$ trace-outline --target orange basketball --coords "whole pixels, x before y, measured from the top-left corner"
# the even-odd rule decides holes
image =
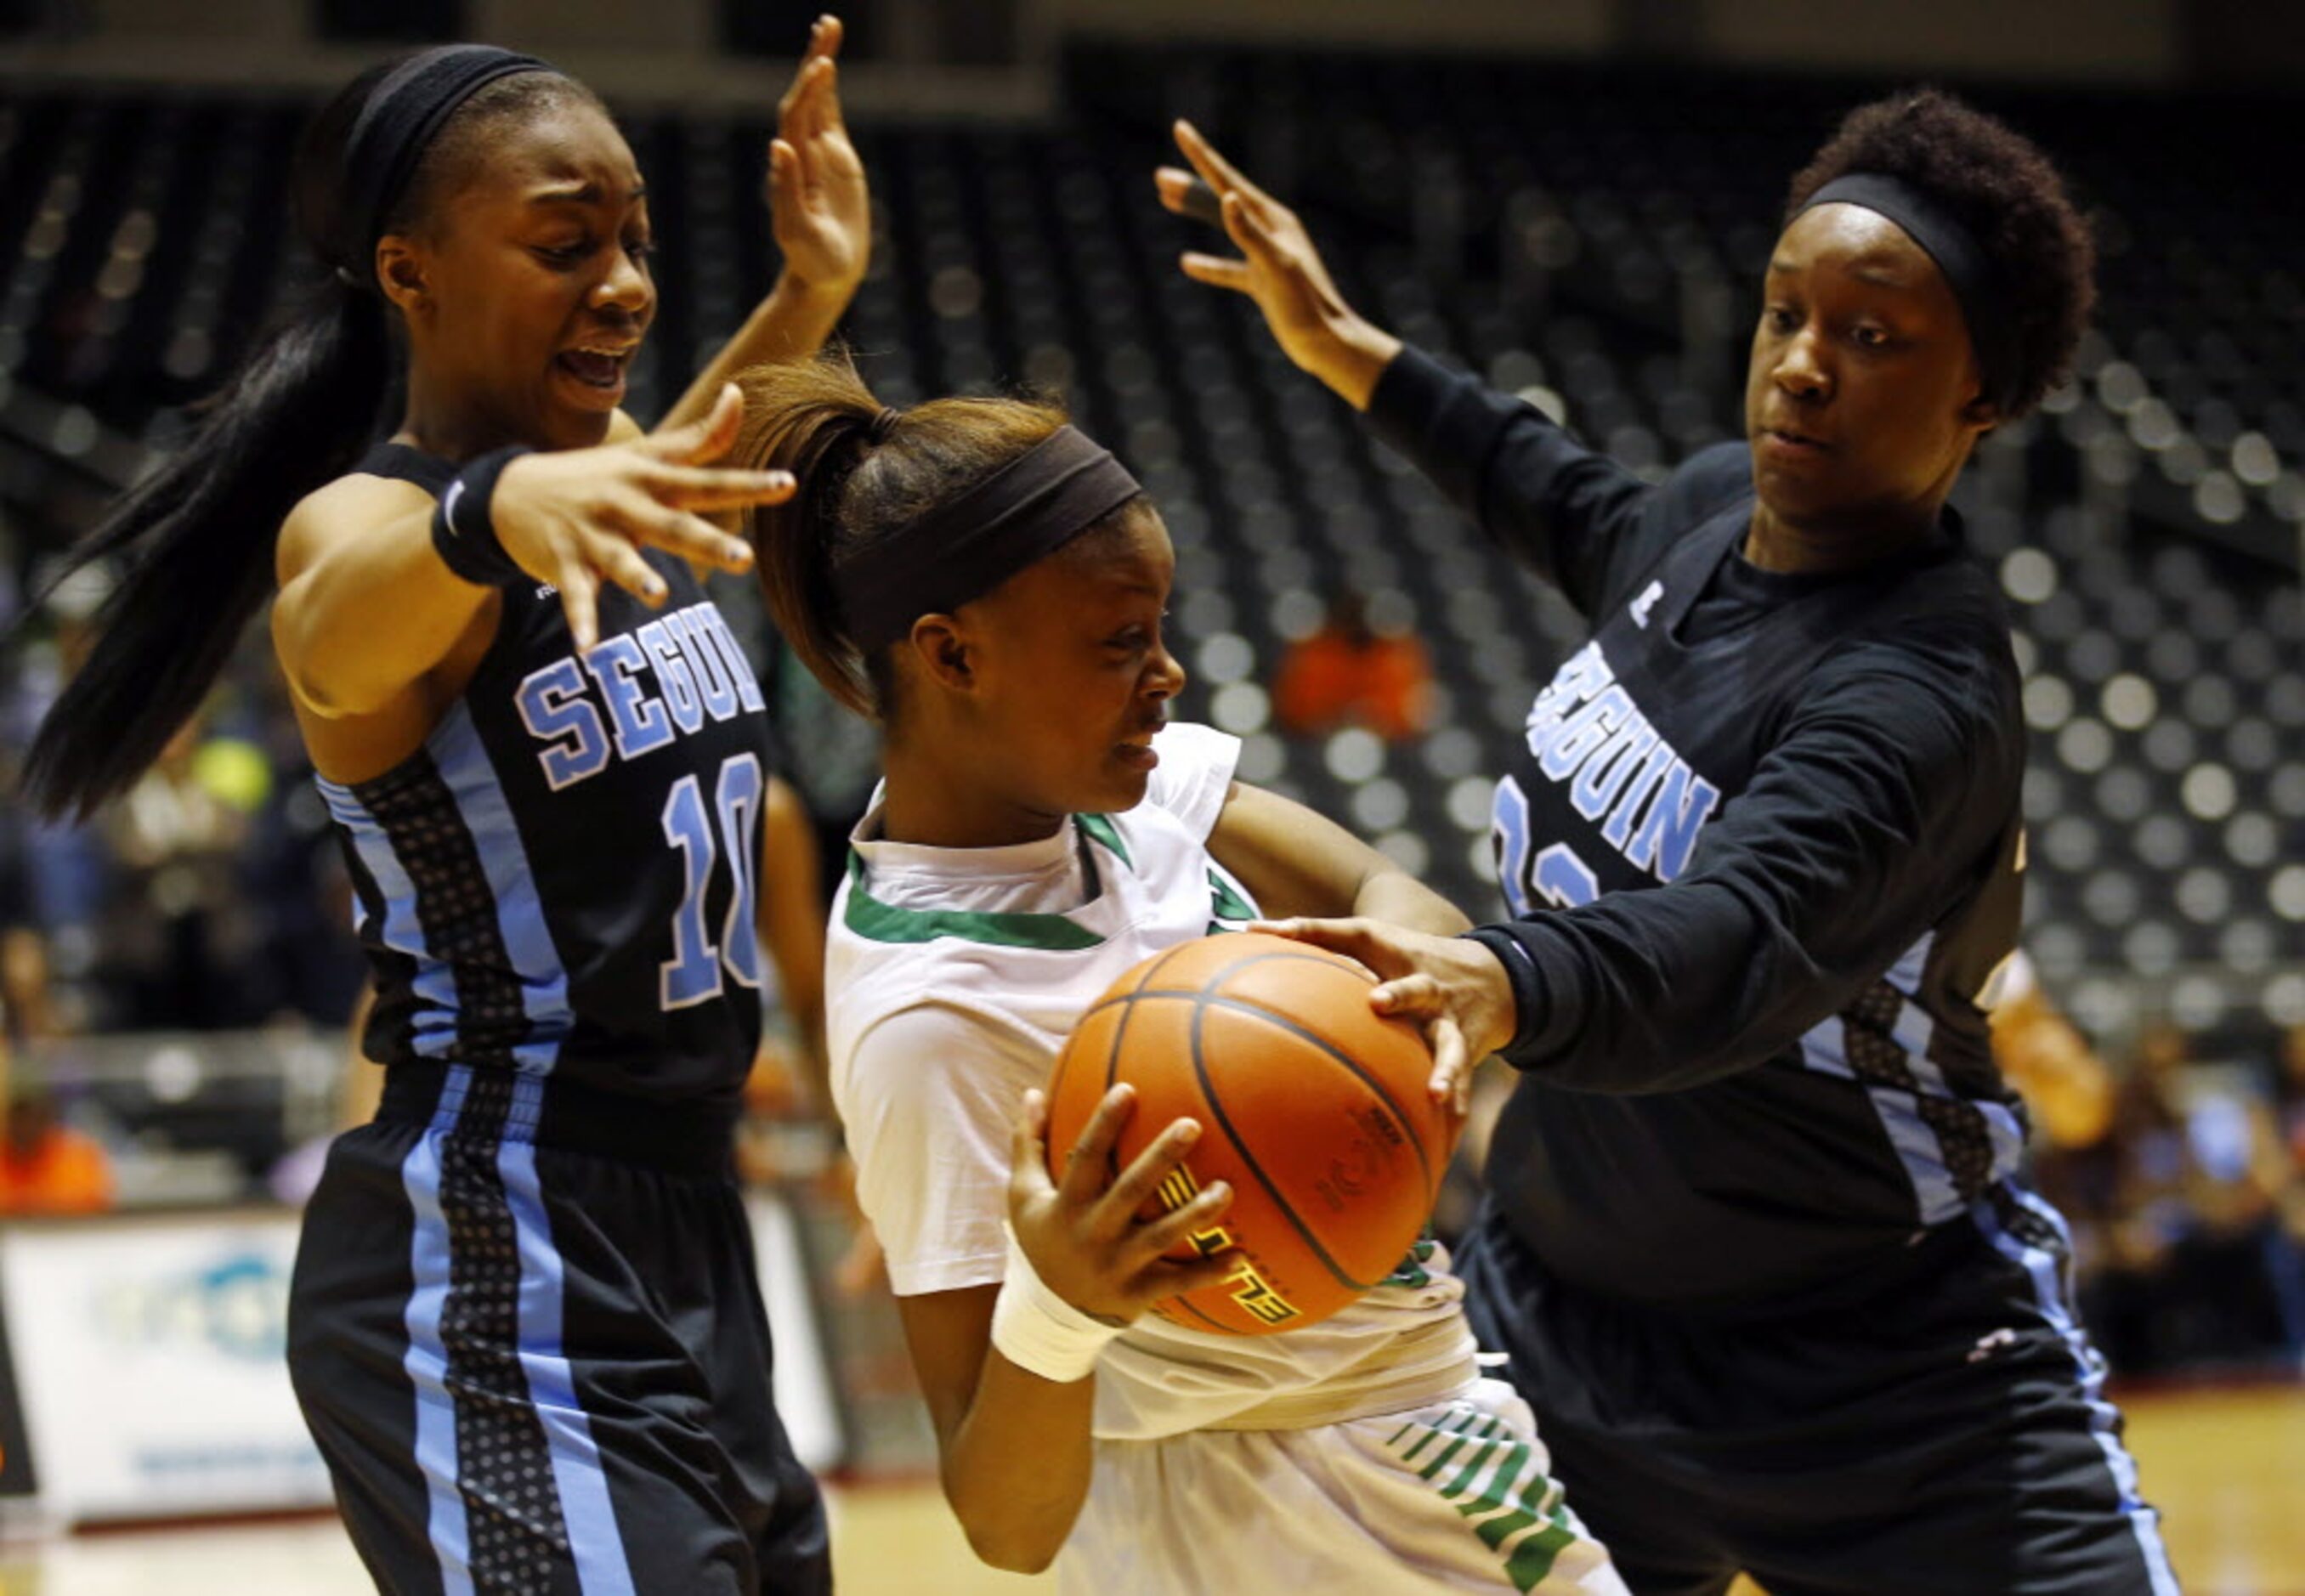
[[[1049,1158],[1055,1172],[1109,1087],[1125,1080],[1137,1089],[1137,1106],[1121,1137],[1113,1168],[1123,1168],[1174,1118],[1191,1116],[1204,1125],[1201,1139],[1160,1193],[1159,1208],[1171,1210],[1217,1179],[1229,1183],[1235,1200],[1218,1226],[1193,1239],[1200,1252],[1229,1252],[1240,1267],[1221,1285],[1168,1299],[1154,1310],[1182,1328],[1257,1336],[1306,1327],[1335,1313],[1395,1271],[1420,1235],[1435,1200],[1450,1151],[1451,1128],[1425,1090],[1433,1058],[1413,1026],[1374,1014],[1367,1000],[1375,979],[1354,960],[1267,934],[1218,934],[1165,951],[1132,969],[1084,1014],[1057,1063],[1050,1086]]]

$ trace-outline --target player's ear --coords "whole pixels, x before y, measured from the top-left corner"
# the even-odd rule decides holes
[[[974,686],[974,661],[968,641],[956,620],[950,615],[932,614],[917,618],[907,641],[919,666],[929,678],[951,692],[967,692]]]
[[[430,307],[430,285],[423,259],[406,236],[395,233],[380,238],[375,255],[378,281],[387,297],[405,314],[415,316]]]

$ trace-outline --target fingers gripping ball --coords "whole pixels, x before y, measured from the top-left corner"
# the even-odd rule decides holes
[[[1139,1099],[1114,1155],[1120,1169],[1177,1116],[1192,1116],[1205,1127],[1197,1145],[1160,1191],[1158,1208],[1173,1211],[1213,1181],[1229,1181],[1235,1194],[1229,1212],[1190,1244],[1204,1254],[1230,1251],[1239,1266],[1222,1284],[1166,1300],[1154,1310],[1181,1328],[1257,1336],[1306,1327],[1337,1312],[1393,1272],[1422,1234],[1447,1162],[1452,1133],[1425,1089],[1433,1057],[1414,1027],[1374,1014],[1367,1000],[1375,978],[1353,960],[1272,936],[1221,934],[1173,948],[1134,968],[1085,1013],[1056,1065],[1050,1089],[1049,1156],[1056,1174],[1103,1093],[1122,1080],[1134,1084]]]

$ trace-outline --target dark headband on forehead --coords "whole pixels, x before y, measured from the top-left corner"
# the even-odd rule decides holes
[[[1980,372],[1984,396],[2005,413],[2013,403],[2020,375],[2016,318],[1998,272],[1978,236],[1927,190],[1900,177],[1885,174],[1854,173],[1827,182],[1800,208],[1803,212],[1826,203],[1850,203],[1875,212],[1899,226],[1932,258],[1951,287],[1961,308]]]
[[[454,112],[480,89],[503,77],[521,72],[554,70],[535,57],[482,45],[450,45],[423,51],[397,64],[380,80],[366,99],[347,140],[344,161],[345,242],[353,257],[337,268],[354,286],[369,285],[375,244],[426,149]]]
[[[993,590],[1006,579],[1060,548],[1143,491],[1136,480],[1109,452],[1067,424],[957,497],[846,561],[834,572],[833,583],[850,640],[863,651],[872,653],[907,635],[914,621],[923,614],[948,612]]]

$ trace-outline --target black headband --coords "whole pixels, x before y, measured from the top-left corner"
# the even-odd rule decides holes
[[[1144,490],[1111,454],[1068,424],[950,501],[839,565],[832,579],[849,638],[862,651],[873,652],[906,636],[919,615],[950,610],[990,591],[1002,582],[1061,547]]]
[[[344,239],[350,259],[336,264],[339,274],[353,287],[370,286],[375,244],[426,148],[454,112],[478,90],[498,79],[519,72],[554,70],[537,58],[485,45],[447,45],[417,53],[390,70],[369,94],[347,139],[344,157]]]
[[[1951,287],[1961,308],[1980,373],[1984,395],[2006,415],[2017,395],[2020,352],[2016,319],[2000,276],[1977,235],[1929,191],[1901,177],[1886,174],[1854,173],[1827,182],[1800,208],[1803,212],[1826,203],[1850,203],[1875,212],[1899,226],[1932,258]]]

